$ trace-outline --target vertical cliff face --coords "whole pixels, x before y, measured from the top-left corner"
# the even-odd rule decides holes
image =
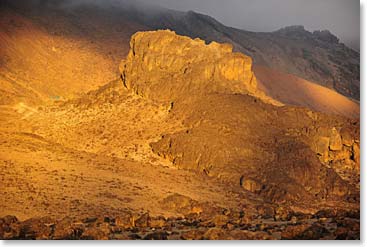
[[[258,90],[256,78],[252,70],[252,59],[244,54],[232,52],[232,46],[228,44],[221,44],[214,42],[207,45],[203,40],[197,39],[194,40],[187,37],[176,35],[173,31],[164,30],[153,32],[138,32],[132,38],[130,44],[131,48],[126,60],[122,61],[120,69],[124,85],[138,94],[162,102],[168,102],[187,97],[190,95],[200,95],[214,93],[237,93],[250,94],[261,98],[265,100],[269,100],[262,92]]]

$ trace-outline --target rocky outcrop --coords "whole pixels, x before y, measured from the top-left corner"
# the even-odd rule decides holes
[[[279,107],[269,104],[261,92],[257,89],[255,77],[251,69],[251,58],[238,53],[232,53],[231,46],[214,43],[207,45],[202,41],[180,36],[170,31],[152,32],[138,33],[133,36],[130,44],[131,48],[127,59],[122,62],[120,67],[122,83],[127,88],[144,98],[170,106],[169,112],[173,119],[182,121],[184,130],[162,136],[161,140],[151,143],[153,152],[170,161],[179,168],[197,171],[241,186],[244,190],[260,196],[269,201],[284,204],[308,201],[319,202],[327,200],[358,200],[356,189],[343,179],[332,169],[321,162],[317,157],[317,152],[329,157],[329,153],[337,153],[343,150],[343,140],[334,126],[356,129],[345,119],[325,115],[298,108],[286,107]],[[329,136],[324,136],[317,131],[323,126],[331,130]],[[314,149],[312,142],[316,136],[321,137]],[[346,133],[344,139],[348,138]]]
[[[330,128],[319,128],[316,133],[312,147],[314,151],[318,154],[321,161],[325,163],[330,163],[338,161],[347,160],[354,163],[353,168],[359,170],[359,132],[354,131],[352,128],[339,128],[334,127]]]
[[[349,181],[356,186],[359,186],[360,166],[360,143],[359,124],[355,127],[322,127],[317,129],[313,135],[311,147],[317,154],[320,161],[328,167],[331,167],[346,180]]]
[[[337,44],[339,43],[339,39],[328,30],[324,30],[318,31],[320,30],[313,32],[313,36],[322,41],[327,42],[333,44]]]
[[[289,125],[297,125],[299,129],[312,124],[312,120],[300,114],[298,120],[287,108],[276,111],[271,106],[252,101],[244,96],[213,96],[195,101],[193,112],[185,121],[188,130],[166,135],[159,141],[151,144],[153,151],[170,161],[179,168],[188,169],[203,172],[208,175],[220,178],[242,186],[245,190],[277,203],[301,202],[305,200],[310,201],[345,199],[355,197],[358,193],[332,169],[321,163],[310,146],[304,143],[309,138],[307,134],[300,136],[296,136],[290,133],[286,135],[282,134],[282,129],[287,129]],[[183,109],[179,105],[174,108],[173,113],[182,114]],[[279,123],[278,117],[282,118],[287,124]]]
[[[173,102],[178,99],[187,97],[192,94],[199,95],[214,93],[235,93],[250,94],[268,101],[272,100],[266,97],[264,93],[258,90],[256,79],[252,70],[252,59],[244,54],[232,52],[232,46],[228,44],[220,44],[216,42],[212,42],[208,45],[202,40],[176,35],[173,31],[163,30],[152,32],[138,32],[131,38],[130,47],[130,51],[126,59],[120,64],[120,71],[124,85],[139,95],[161,102]]]

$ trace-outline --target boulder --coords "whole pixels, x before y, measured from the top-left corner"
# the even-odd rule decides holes
[[[150,218],[150,222],[149,223],[151,228],[161,228],[165,226],[167,222],[166,223],[166,219],[162,216],[157,216],[159,217]]]
[[[20,234],[20,225],[18,220],[17,217],[9,215],[2,218],[0,218],[0,238],[3,239],[18,239]]]
[[[336,128],[333,128],[332,131],[330,138],[330,147],[329,145],[330,150],[334,151],[338,151],[342,150],[343,145],[341,136],[339,132],[338,132]]]
[[[194,200],[187,196],[182,195],[177,193],[173,193],[175,194],[170,195],[162,200],[162,207],[169,211],[176,212],[180,213],[184,215],[188,215],[193,213],[195,214],[199,214],[202,212],[202,208],[199,206],[198,202]]]
[[[243,178],[242,180],[241,178],[241,184],[243,188],[251,192],[256,193],[260,191],[262,186],[261,185],[256,179],[247,178]]]
[[[69,217],[65,217],[56,223],[53,233],[52,239],[59,240],[75,240],[80,239],[81,236],[85,228],[84,225],[80,224],[75,224],[74,222],[75,220]]]
[[[354,143],[352,147],[353,147],[353,160],[358,164],[360,164],[360,148],[359,143]],[[359,170],[359,165],[358,168]]]
[[[99,228],[93,227],[89,228],[87,228],[82,234],[80,238],[80,239],[85,240],[108,240],[109,238],[109,233],[108,229]]]
[[[46,240],[49,239],[52,233],[54,225],[55,225],[55,221],[48,217],[44,217],[42,218],[30,219],[23,222],[21,227],[20,238],[23,239]]]
[[[146,240],[167,240],[168,238],[168,233],[164,231],[158,231],[160,232],[156,232],[148,234],[142,239]]]
[[[184,240],[200,240],[203,236],[205,232],[204,230],[200,229],[193,229],[195,230],[190,230],[182,232],[181,235],[181,239]]]
[[[281,233],[281,239],[286,240],[290,240],[294,239],[302,233],[312,225],[309,224],[301,224],[303,225],[287,226]]]
[[[322,160],[325,162],[329,161],[328,160],[329,151],[330,139],[331,138],[326,137],[321,137],[317,139],[315,145],[315,149],[317,153],[318,154],[322,156]]]
[[[212,221],[216,227],[221,227],[226,226],[229,221],[229,217],[224,215],[216,215],[212,220]]]
[[[144,228],[149,227],[150,222],[150,218],[149,213],[145,213],[140,216],[140,217],[135,220],[135,226],[139,228]]]
[[[342,140],[343,145],[348,146],[346,147],[351,147],[353,145],[354,141],[354,139],[351,134],[351,130],[347,128],[342,128],[340,132]]]
[[[115,221],[115,225],[122,228],[123,229],[129,229],[134,227],[135,226],[134,217],[129,213],[124,213],[126,214],[122,214],[116,217],[114,221]]]

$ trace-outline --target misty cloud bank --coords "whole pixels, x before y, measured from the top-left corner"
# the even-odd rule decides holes
[[[50,4],[69,6],[73,6],[81,4],[96,4],[102,7],[119,6],[125,8],[135,8],[144,9],[145,13],[159,11],[160,7],[182,11],[187,11],[191,10],[211,16],[228,26],[250,31],[263,32],[269,32],[277,30],[286,26],[297,25],[303,25],[308,31],[323,30],[329,30],[335,35],[344,43],[356,50],[360,51],[360,2],[357,0],[224,0],[123,0],[28,0],[39,2],[41,5]]]
[[[340,38],[340,40],[353,48],[359,51],[360,41],[360,2],[357,0],[224,0],[138,0],[141,2],[149,4],[156,4],[168,8],[185,11],[192,10],[212,16],[226,25],[250,31],[261,31],[265,32],[274,31],[286,26],[295,25],[303,25],[306,29],[311,31],[327,29]]]

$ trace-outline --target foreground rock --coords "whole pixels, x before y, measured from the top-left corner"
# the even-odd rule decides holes
[[[306,217],[302,220],[297,220],[296,222],[284,221],[277,221],[273,219],[261,220],[255,220],[250,223],[245,223],[241,220],[245,216],[242,214],[234,214],[224,215],[225,209],[222,214],[218,214],[216,217],[209,221],[200,216],[194,219],[188,217],[176,217],[166,218],[158,216],[154,217],[150,215],[148,221],[145,220],[149,214],[145,213],[136,216],[138,220],[129,225],[121,222],[120,218],[130,217],[133,213],[122,214],[117,217],[90,218],[80,219],[65,218],[60,220],[55,220],[48,218],[34,218],[21,222],[14,216],[7,216],[0,219],[0,238],[7,240],[31,240],[52,239],[77,240],[81,239],[86,240],[199,240],[269,240],[292,239],[360,239],[359,218],[352,218],[353,214],[349,214],[349,217],[342,212],[337,212],[330,218],[318,218],[315,216],[311,218]],[[221,225],[218,225],[216,219],[220,216],[225,219]],[[152,223],[157,220],[162,221],[162,224],[158,226]],[[146,224],[138,223],[139,219],[144,219]]]

